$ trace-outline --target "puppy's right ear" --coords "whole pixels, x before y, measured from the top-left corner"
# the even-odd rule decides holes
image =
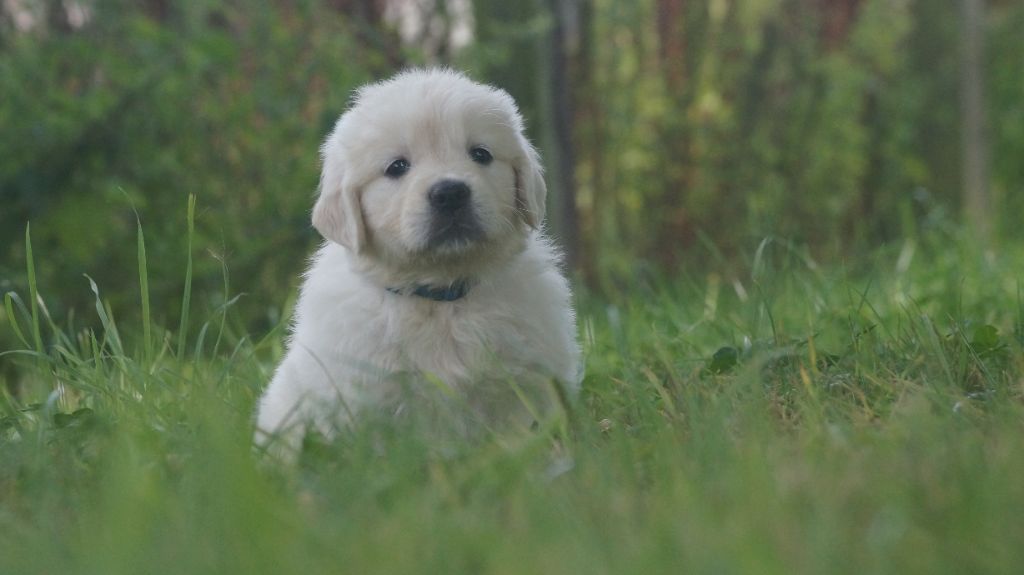
[[[355,253],[360,253],[365,245],[365,229],[360,201],[355,187],[346,181],[343,157],[338,134],[339,130],[335,129],[322,148],[323,169],[320,180],[319,195],[313,210],[312,219],[313,225],[323,237],[346,247]]]
[[[514,167],[515,172],[516,200],[520,212],[525,222],[530,228],[539,229],[545,218],[547,189],[543,176],[543,169],[536,149],[520,133],[520,156]]]

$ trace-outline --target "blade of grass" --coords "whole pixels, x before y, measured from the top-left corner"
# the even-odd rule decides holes
[[[142,308],[143,338],[144,338],[143,345],[144,361],[147,366],[152,357],[151,315],[147,260],[144,234],[142,229],[141,222],[137,219],[137,252],[139,271],[141,304]]]
[[[187,262],[185,284],[182,299],[182,305],[177,344],[177,358],[184,358],[185,342],[187,332],[189,311],[191,295],[192,273],[193,264],[192,259],[192,245],[194,230],[195,194],[190,194],[188,199],[187,218]]]
[[[242,296],[240,295],[233,298],[229,299],[229,274],[225,259],[222,256],[219,260],[221,265],[222,277],[222,285],[223,291],[222,295],[224,303],[221,307],[221,316],[217,336],[214,344],[212,353],[215,357],[218,352],[223,335],[226,323],[226,318],[229,307]]]
[[[9,322],[17,337],[25,347],[30,347],[31,345],[23,333],[19,325],[18,320],[13,307],[15,301],[23,312],[25,316],[30,316],[26,308],[15,292],[9,292],[5,294],[5,308]]]
[[[210,326],[210,322],[204,322],[199,332],[194,346],[193,359],[193,363],[198,367],[202,360],[202,352],[207,332]]]
[[[1022,282],[1018,279],[1016,294],[1018,312],[1017,313],[1017,323],[1015,327],[1015,334],[1019,342],[1024,346],[1024,291],[1022,291]]]
[[[119,334],[109,309],[103,302],[97,285],[93,279],[89,276],[85,274],[95,298],[95,308],[104,330],[104,344],[109,344],[111,351],[119,358],[124,356],[123,348]]]
[[[768,318],[773,341],[776,346],[780,345],[779,336],[774,315],[772,311],[772,306],[759,281],[754,281],[753,283],[758,293],[761,297],[763,309],[764,309]]]
[[[37,352],[42,353],[43,349],[38,313],[38,295],[34,262],[30,231],[30,224],[26,224],[25,238],[26,246],[26,258],[29,289],[29,295],[32,323],[31,327],[32,329],[33,341]]]

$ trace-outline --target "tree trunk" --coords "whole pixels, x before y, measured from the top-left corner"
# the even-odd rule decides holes
[[[961,114],[963,173],[963,205],[967,224],[972,234],[986,245],[991,239],[993,223],[992,204],[988,182],[989,159],[985,113],[983,64],[984,58],[984,0],[961,0],[962,6]]]
[[[861,0],[818,0],[818,11],[822,18],[821,27],[821,37],[823,46],[826,51],[831,51],[839,49],[844,45],[849,34],[853,27],[861,4]]]
[[[552,60],[550,70],[550,90],[552,117],[555,146],[553,157],[555,170],[555,211],[556,232],[564,249],[566,268],[576,269],[580,260],[580,241],[576,202],[575,153],[573,142],[573,97],[570,80],[573,45],[578,46],[578,37],[573,36],[578,32],[579,12],[578,0],[548,0],[553,19],[551,34]]]
[[[47,0],[45,7],[46,21],[48,30],[59,35],[67,35],[72,31],[66,8],[61,0]]]
[[[686,64],[684,13],[685,8],[684,0],[657,0],[657,30],[659,41],[659,54],[667,87],[672,95],[680,95],[686,87]]]
[[[655,244],[649,247],[652,257],[666,269],[673,269],[679,262],[681,252],[695,240],[695,234],[687,208],[687,196],[693,188],[696,170],[693,160],[691,133],[687,124],[687,112],[696,93],[691,86],[698,60],[699,42],[689,34],[702,20],[699,15],[704,6],[685,0],[656,0],[656,9],[660,72],[672,110],[664,117],[658,130],[661,184],[661,190],[657,208]]]

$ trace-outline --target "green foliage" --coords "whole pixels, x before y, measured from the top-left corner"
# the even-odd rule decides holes
[[[0,181],[4,208],[0,216],[0,290],[26,286],[22,230],[31,220],[37,247],[61,255],[35,269],[59,316],[91,306],[83,273],[109,287],[112,308],[136,318],[134,283],[142,220],[150,267],[140,279],[167,278],[141,287],[158,322],[182,317],[180,273],[191,253],[195,288],[214,299],[194,302],[199,309],[219,309],[224,268],[246,280],[236,319],[248,329],[265,330],[279,321],[305,255],[318,238],[307,221],[318,172],[317,147],[346,103],[352,87],[432,55],[401,49],[393,25],[345,2],[133,2],[82,2],[88,16],[80,24],[53,25],[47,11],[66,2],[28,2],[37,13],[36,27],[21,31],[6,7],[0,18]],[[815,257],[826,260],[956,223],[961,183],[958,98],[959,34],[957,13],[932,2],[767,0],[682,2],[593,0],[582,4],[573,62],[578,198],[586,279],[605,290],[640,270],[705,269],[700,246],[714,245],[721,274],[735,275],[734,258],[765,236],[789,238],[812,247]],[[532,139],[554,158],[549,97],[551,2],[473,2],[475,42],[450,59],[480,78],[507,88],[521,103]],[[1018,237],[1017,215],[1024,210],[1021,58],[1016,58],[1024,11],[1018,2],[992,2],[987,21],[987,91],[992,150],[992,185],[1003,237]],[[193,254],[187,249],[180,207],[194,194],[205,208],[195,214],[194,238],[208,248]],[[660,10],[673,3],[682,7],[677,21],[665,21]],[[843,5],[857,7],[844,22]],[[681,52],[666,54],[674,38]]]
[[[89,22],[77,30],[14,34],[0,56],[0,127],[0,185],[4,200],[0,237],[5,251],[0,258],[0,276],[23,283],[23,246],[17,237],[31,219],[37,246],[61,254],[59,261],[46,262],[38,271],[41,282],[61,291],[60,304],[82,309],[88,302],[79,297],[82,273],[93,275],[102,286],[129,285],[134,278],[136,210],[146,226],[151,277],[178,279],[148,285],[158,320],[176,316],[185,241],[181,206],[194,194],[206,208],[195,215],[196,236],[214,251],[195,258],[195,282],[206,289],[219,284],[222,259],[247,280],[246,321],[265,327],[277,319],[267,316],[267,301],[282,297],[292,285],[300,257],[316,239],[307,218],[318,175],[317,149],[321,139],[343,109],[354,86],[368,80],[379,56],[356,41],[347,17],[320,2],[248,3],[230,10],[218,2],[175,3],[166,14],[154,15],[147,3],[116,0],[90,4]],[[131,310],[135,295],[128,288],[112,294],[114,307]]]

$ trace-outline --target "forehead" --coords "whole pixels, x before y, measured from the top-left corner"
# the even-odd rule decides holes
[[[346,144],[370,153],[391,154],[458,148],[477,144],[490,146],[496,150],[514,147],[519,126],[518,116],[510,99],[503,93],[461,78],[431,77],[427,78],[407,78],[369,87],[361,92],[354,107],[346,114],[349,134]]]

